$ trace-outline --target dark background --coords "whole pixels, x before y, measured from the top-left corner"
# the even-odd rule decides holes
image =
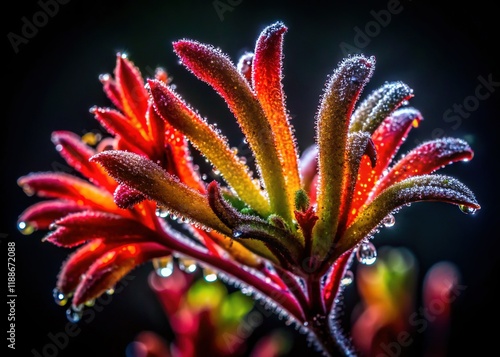
[[[466,287],[453,306],[449,353],[450,357],[471,349],[477,355],[496,346],[498,313],[496,290],[499,272],[498,193],[495,168],[498,162],[498,85],[494,87],[489,99],[475,101],[478,105],[465,113],[460,124],[445,121],[444,113],[456,104],[464,105],[468,96],[474,96],[481,77],[500,82],[497,18],[494,6],[481,1],[439,7],[418,1],[402,1],[384,26],[366,27],[374,18],[373,12],[379,13],[395,2],[303,1],[233,1],[233,6],[219,17],[212,1],[88,1],[72,0],[60,5],[50,18],[27,43],[19,45],[17,54],[8,39],[9,32],[22,35],[23,17],[30,19],[41,9],[39,2],[29,1],[10,2],[2,11],[4,25],[3,98],[2,162],[1,169],[3,203],[0,245],[6,261],[7,241],[16,241],[16,356],[32,356],[31,349],[40,350],[49,341],[48,334],[61,331],[67,322],[64,310],[53,302],[52,291],[59,268],[69,251],[41,242],[43,231],[25,237],[16,231],[16,219],[23,209],[40,200],[25,195],[15,182],[17,178],[30,172],[57,169],[63,163],[49,139],[53,130],[70,130],[79,134],[100,129],[88,110],[92,105],[109,106],[97,75],[113,71],[116,51],[126,52],[147,77],[156,66],[162,66],[171,74],[181,93],[210,120],[222,123],[226,134],[237,128],[220,98],[179,65],[171,47],[171,41],[186,37],[219,46],[235,61],[244,51],[253,49],[257,36],[266,25],[281,19],[289,29],[284,42],[284,84],[289,108],[301,150],[311,144],[314,136],[314,116],[325,80],[345,54],[340,43],[361,47],[363,53],[376,56],[377,62],[375,73],[365,93],[389,80],[402,80],[413,88],[415,96],[410,103],[421,111],[425,119],[417,130],[413,130],[403,148],[403,152],[434,135],[459,137],[468,140],[475,152],[473,161],[447,166],[442,172],[456,176],[474,191],[483,209],[472,216],[466,216],[454,206],[441,203],[415,204],[396,215],[396,227],[379,233],[374,242],[378,246],[390,244],[410,248],[419,261],[421,276],[435,263],[445,260],[455,263],[461,271],[461,283]],[[138,332],[147,329],[166,334],[168,325],[145,281],[150,265],[136,269],[128,286],[73,339],[57,356],[125,356],[126,347]],[[298,355],[307,345],[304,336],[298,335],[292,355]],[[256,331],[256,336],[268,327],[283,326],[279,320],[271,318]],[[363,43],[356,41],[356,28],[371,34]],[[420,354],[417,342],[403,351],[416,356]],[[235,133],[229,141],[239,142]]]

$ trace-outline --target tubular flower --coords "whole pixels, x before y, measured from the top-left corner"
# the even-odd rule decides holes
[[[474,153],[465,141],[453,138],[443,138],[423,143],[397,161],[395,156],[412,128],[417,127],[422,119],[420,111],[408,105],[414,91],[403,82],[388,82],[362,99],[362,93],[375,68],[375,58],[356,54],[341,61],[328,79],[315,118],[315,144],[300,154],[288,112],[282,85],[283,71],[283,40],[287,29],[283,23],[277,22],[262,30],[252,53],[245,53],[236,64],[218,48],[185,38],[172,44],[181,62],[193,75],[213,88],[224,100],[236,120],[254,159],[256,170],[252,171],[247,161],[231,148],[222,132],[189,105],[170,83],[164,71],[143,81],[139,72],[124,56],[118,55],[114,78],[101,76],[105,91],[117,109],[92,108],[95,117],[112,136],[112,146],[95,152],[74,138],[56,141],[64,157],[92,182],[61,174],[32,174],[18,180],[25,190],[56,199],[30,207],[21,215],[20,222],[29,227],[46,228],[54,222],[46,240],[67,247],[82,245],[63,267],[57,288],[65,295],[74,292],[73,306],[96,297],[139,263],[155,258],[155,265],[172,264],[171,254],[192,259],[243,287],[250,287],[257,297],[265,299],[280,313],[306,331],[327,355],[339,349],[346,354],[356,353],[339,326],[336,306],[346,273],[355,255],[361,262],[372,263],[377,252],[370,239],[385,224],[390,224],[399,209],[414,202],[441,201],[459,206],[464,212],[471,213],[480,208],[471,190],[455,178],[434,172],[453,162],[470,160]],[[203,156],[222,180],[207,180],[191,158],[191,150]],[[184,229],[164,218],[163,211],[181,220]],[[56,138],[71,136],[56,134]]]

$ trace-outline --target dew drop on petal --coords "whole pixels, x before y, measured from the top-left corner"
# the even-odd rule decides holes
[[[233,232],[233,238],[238,238],[242,236],[244,234],[240,231],[236,230],[234,231]]]
[[[351,270],[347,270],[341,280],[341,282],[342,286],[346,286],[350,285],[353,281],[354,279],[354,275],[352,271]]]
[[[459,205],[459,208],[463,213],[468,214],[475,214],[475,213],[477,210],[471,207],[464,205]]]
[[[53,289],[53,294],[54,300],[58,306],[64,306],[67,304],[68,300],[68,296],[67,296],[56,288]]]
[[[215,271],[209,268],[204,268],[203,273],[203,274],[205,281],[210,282],[214,282],[218,279],[217,274]]]
[[[165,278],[170,276],[173,274],[174,270],[174,266],[173,257],[171,256],[166,256],[168,257],[158,258],[154,260],[153,261],[153,265],[155,269],[156,274],[161,277]]]
[[[24,235],[28,235],[32,234],[35,230],[35,227],[26,222],[22,221],[20,222],[19,222],[17,226],[19,231]]]
[[[170,212],[163,207],[158,205],[156,209],[156,216],[160,217],[161,218],[167,218]]]
[[[365,241],[367,242],[362,242],[358,247],[356,251],[356,256],[358,261],[363,264],[368,265],[369,265],[373,264],[376,260],[377,256],[377,252],[375,247],[371,242]]]
[[[178,263],[181,270],[187,273],[194,273],[197,269],[197,263],[194,259],[188,258],[179,258]]]
[[[78,323],[81,319],[83,315],[83,306],[77,306],[79,307],[72,306],[66,310],[66,316],[68,320],[72,323]]]
[[[393,214],[389,214],[382,220],[382,224],[386,227],[391,227],[395,225],[395,218]]]

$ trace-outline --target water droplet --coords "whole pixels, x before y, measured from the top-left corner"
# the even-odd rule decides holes
[[[393,214],[389,214],[382,220],[382,224],[386,227],[390,227],[394,226],[395,222],[395,218]]]
[[[367,242],[362,242],[358,247],[356,251],[356,256],[359,262],[366,265],[370,265],[374,263],[376,260],[377,256],[377,252],[375,247],[371,242],[365,241]]]
[[[100,74],[98,78],[100,82],[106,82],[110,80],[111,78],[112,77],[108,74]]]
[[[95,299],[92,299],[87,301],[83,304],[86,305],[84,306],[91,307],[95,305]]]
[[[354,279],[354,275],[352,271],[351,270],[347,270],[341,280],[341,282],[342,286],[346,286],[350,285],[353,281]]]
[[[69,321],[73,323],[76,323],[80,321],[83,315],[83,306],[77,306],[79,307],[72,306],[66,310],[66,316]]]
[[[107,289],[106,292],[107,295],[112,295],[116,292],[115,291],[114,287]]]
[[[197,263],[194,259],[188,258],[180,258],[178,262],[179,264],[179,268],[183,271],[187,273],[192,273],[196,271],[197,269]]]
[[[463,213],[468,214],[476,214],[474,213],[478,210],[477,209],[464,205],[459,205],[459,208]]]
[[[158,276],[166,278],[172,275],[174,271],[174,266],[173,257],[171,256],[166,256],[168,257],[158,258],[153,260],[153,265],[155,269],[155,271]]]
[[[23,221],[22,221],[18,223],[18,230],[24,235],[28,235],[32,234],[35,230],[35,227]]]
[[[67,304],[68,300],[68,296],[67,296],[56,288],[54,288],[53,291],[53,296],[55,301],[57,305],[61,306],[65,306]]]
[[[244,234],[240,231],[236,230],[234,231],[233,232],[233,238],[238,238],[242,236]]]
[[[160,217],[161,218],[167,218],[169,214],[169,211],[163,207],[158,205],[156,209],[156,216]]]
[[[203,273],[203,274],[205,281],[210,282],[215,282],[217,279],[217,273],[213,270],[209,268],[204,268]]]

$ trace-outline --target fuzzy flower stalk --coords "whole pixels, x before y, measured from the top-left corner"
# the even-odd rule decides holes
[[[356,54],[344,59],[328,78],[315,117],[315,144],[301,153],[292,127],[283,90],[283,41],[287,28],[282,22],[276,22],[262,30],[252,53],[246,53],[235,63],[218,48],[189,39],[173,42],[173,48],[183,66],[222,97],[238,124],[251,152],[254,167],[230,145],[222,131],[192,107],[176,90],[165,70],[159,69],[154,77],[145,79],[127,56],[118,53],[114,75],[102,75],[100,79],[114,108],[93,107],[90,112],[110,135],[93,148],[72,132],[56,131],[51,138],[62,156],[81,176],[58,172],[32,173],[18,179],[25,192],[49,199],[30,206],[20,215],[18,225],[26,234],[38,229],[51,230],[43,240],[73,250],[62,266],[53,294],[60,305],[69,303],[68,316],[77,321],[85,306],[112,288],[135,267],[150,261],[163,276],[169,276],[176,264],[192,261],[206,272],[244,289],[273,308],[279,315],[305,332],[326,355],[357,354],[348,333],[341,328],[338,316],[342,292],[350,266],[356,258],[362,263],[373,264],[377,252],[371,240],[384,224],[390,224],[399,208],[421,201],[441,201],[459,206],[463,212],[472,213],[480,207],[470,189],[459,180],[434,172],[451,163],[471,160],[474,151],[462,139],[442,138],[422,143],[396,161],[396,154],[412,128],[416,128],[422,119],[420,112],[408,104],[414,93],[404,82],[388,82],[362,99],[362,92],[375,70],[375,58]],[[202,156],[220,176],[209,180],[194,160],[194,151]]]

